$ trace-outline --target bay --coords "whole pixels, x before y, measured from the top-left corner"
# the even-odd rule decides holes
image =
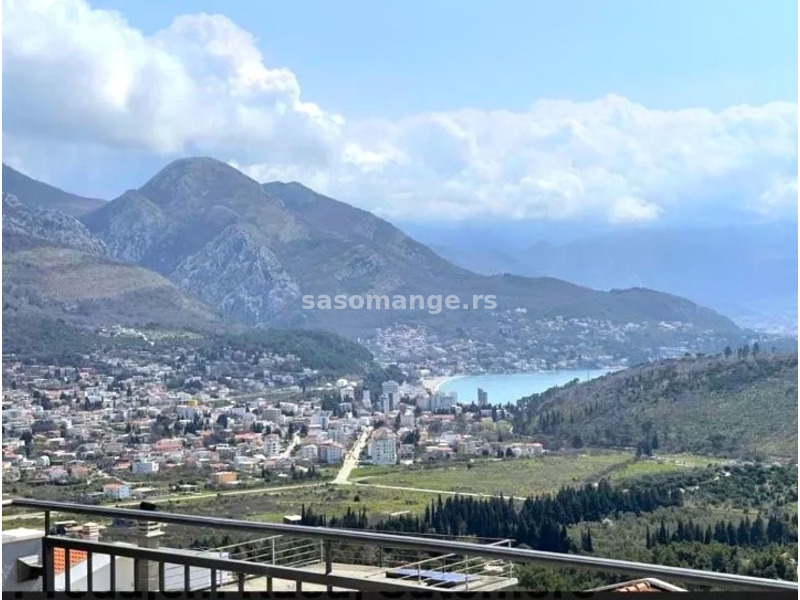
[[[436,391],[448,393],[456,392],[460,403],[477,402],[477,389],[482,389],[487,392],[489,404],[504,404],[508,402],[514,402],[520,398],[545,391],[550,388],[563,385],[575,379],[586,381],[599,377],[613,371],[612,369],[596,369],[592,370],[574,370],[544,371],[529,373],[501,374],[494,374],[474,376],[455,376],[440,383]]]

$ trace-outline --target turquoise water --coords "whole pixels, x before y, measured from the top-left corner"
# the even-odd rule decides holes
[[[535,393],[540,393],[552,387],[563,385],[576,378],[583,381],[599,377],[611,371],[611,369],[597,369],[595,370],[577,370],[547,371],[532,373],[484,375],[478,376],[459,376],[446,381],[439,386],[438,390],[444,392],[458,392],[458,401],[464,403],[477,402],[477,388],[487,391],[489,403],[494,404],[505,404]]]

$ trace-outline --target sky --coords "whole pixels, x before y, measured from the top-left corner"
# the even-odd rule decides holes
[[[762,3],[728,0],[483,1],[479,0],[395,1],[191,2],[47,0],[3,0],[3,160],[28,174],[77,193],[109,199],[142,184],[169,161],[182,156],[209,155],[228,162],[258,180],[297,180],[317,190],[394,220],[427,222],[531,220],[568,222],[593,221],[616,225],[692,221],[700,214],[726,214],[737,220],[786,218],[797,213],[797,2],[778,0]]]

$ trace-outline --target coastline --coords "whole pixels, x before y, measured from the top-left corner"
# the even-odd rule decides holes
[[[459,378],[468,377],[468,375],[454,375],[452,376],[442,376],[426,379],[422,381],[423,388],[430,392],[434,394],[438,392],[441,385],[451,380]]]
[[[604,375],[610,374],[625,368],[626,367],[602,367],[598,369],[546,369],[534,371],[505,373],[501,372],[495,373],[483,373],[474,375],[470,374],[460,374],[448,376],[442,376],[427,378],[422,381],[422,386],[429,394],[435,394],[441,390],[441,386],[446,383],[458,379],[487,377],[523,375],[554,375],[567,372],[576,374],[581,381],[586,381],[582,376],[582,372],[595,371],[604,371]]]

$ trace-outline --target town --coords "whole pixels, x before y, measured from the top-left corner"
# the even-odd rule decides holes
[[[305,366],[293,355],[251,354],[224,348],[202,354],[177,345],[170,353],[139,348],[115,355],[96,354],[75,366],[45,364],[6,355],[3,365],[3,479],[7,492],[92,503],[112,502],[145,497],[254,489],[288,482],[329,480],[346,484],[351,470],[360,464],[391,465],[444,461],[454,456],[529,456],[546,452],[542,444],[532,440],[511,440],[510,407],[491,406],[484,391],[477,389],[475,398],[458,398],[457,394],[437,391],[437,373],[418,368],[401,382],[387,378],[329,377]],[[116,334],[138,335],[130,329]]]

